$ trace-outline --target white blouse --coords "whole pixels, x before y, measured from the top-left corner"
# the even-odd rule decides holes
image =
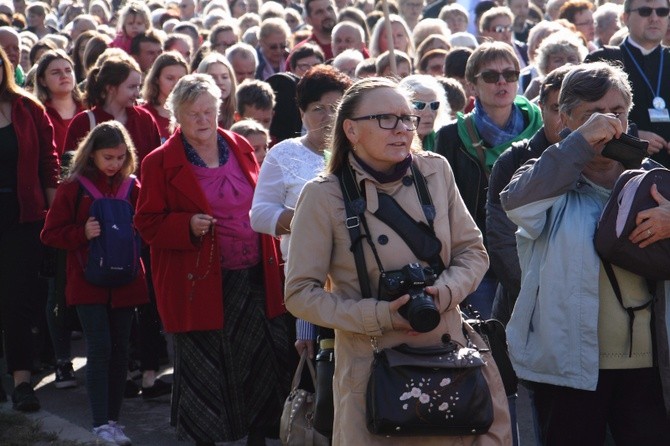
[[[314,152],[302,144],[299,137],[282,141],[269,150],[262,164],[250,212],[252,228],[257,232],[269,234],[274,236],[278,218],[285,209],[294,209],[301,191],[304,185],[324,170],[325,164],[324,157]],[[285,234],[281,236],[280,246],[283,258],[286,259],[290,234]]]

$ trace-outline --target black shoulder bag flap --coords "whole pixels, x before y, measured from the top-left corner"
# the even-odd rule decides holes
[[[486,434],[493,421],[493,408],[491,394],[483,373],[484,360],[475,348],[463,347],[451,341],[443,346],[424,348],[413,348],[404,344],[392,349],[384,349],[375,353],[371,374],[368,384],[366,403],[367,427],[373,434],[401,436],[420,436],[441,435],[452,436]]]

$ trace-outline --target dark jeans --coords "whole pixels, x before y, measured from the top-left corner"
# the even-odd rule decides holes
[[[42,257],[42,247],[39,237],[44,221],[18,223],[19,210],[15,195],[11,193],[0,193],[0,311],[5,342],[5,352],[8,372],[32,370],[35,353],[35,344],[32,329],[37,326],[43,315],[46,296],[39,278],[39,273]]]
[[[155,296],[151,274],[151,270],[149,250],[148,248],[142,251],[142,258],[146,272],[146,278],[150,301],[149,303],[137,307],[137,318],[139,339],[137,341],[137,347],[139,351],[140,367],[141,371],[150,370],[158,371],[160,357],[167,354],[167,344],[165,338],[162,333],[162,326],[156,305]]]
[[[127,370],[129,341],[131,322],[134,311],[132,307],[113,309],[107,305],[80,305],[76,307],[86,340],[87,350],[86,384],[93,420],[93,427],[107,424],[109,420],[118,421],[122,402]]]
[[[71,331],[67,325],[66,316],[68,310],[60,299],[56,296],[55,283],[55,279],[51,278],[48,281],[48,293],[46,309],[46,318],[55,356],[57,362],[71,361]]]
[[[670,425],[666,418],[658,368],[623,370],[600,370],[596,391],[589,391],[538,383],[525,383],[531,388],[543,445],[548,446],[560,445],[583,446],[601,445],[605,443],[607,424],[617,446],[666,446],[670,444]]]

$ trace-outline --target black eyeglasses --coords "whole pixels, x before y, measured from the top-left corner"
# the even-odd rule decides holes
[[[510,70],[506,70],[501,73],[497,71],[486,71],[482,72],[474,77],[480,77],[486,83],[494,84],[498,82],[501,75],[506,82],[514,82],[518,81],[520,73],[519,71]]]
[[[652,7],[640,7],[638,8],[632,9],[628,12],[636,12],[642,17],[650,17],[653,11],[659,17],[667,17],[670,13],[670,8],[666,7],[650,8]]]
[[[376,119],[381,129],[392,130],[396,129],[399,121],[401,121],[407,130],[414,130],[417,128],[420,121],[420,117],[415,115],[400,115],[400,116],[393,114],[377,114],[373,115],[368,115],[349,119],[353,121],[369,120]]]
[[[438,101],[429,102],[419,101],[413,101],[413,106],[418,110],[424,110],[428,105],[430,108],[430,110],[434,111],[438,110],[440,106],[440,102]]]
[[[497,25],[497,26],[490,28],[489,29],[490,32],[500,33],[511,32],[513,29],[511,25],[506,25],[508,26],[502,25]]]

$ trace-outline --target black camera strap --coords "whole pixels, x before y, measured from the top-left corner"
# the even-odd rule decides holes
[[[421,248],[417,249],[417,245],[426,245],[425,238],[431,238],[441,245],[434,232],[433,223],[436,213],[426,182],[425,178],[413,163],[410,167],[413,175],[415,187],[425,216],[428,222],[428,226],[411,218],[391,196],[379,193],[380,205],[374,215],[400,235],[417,257],[428,262],[437,274],[444,270],[445,266],[438,251],[425,258],[426,249]],[[364,215],[366,207],[366,202],[362,195],[351,166],[348,162],[337,174],[343,194],[346,214],[347,218],[345,224],[349,232],[351,240],[350,250],[353,252],[362,295],[365,298],[372,297],[363,248],[361,241],[365,239],[370,246],[381,274],[385,273],[375,246],[370,237],[370,232]],[[362,234],[360,226],[364,227],[366,234]]]
[[[364,214],[366,204],[361,195],[355,180],[354,174],[347,162],[347,166],[341,169],[337,174],[340,184],[342,190],[346,214],[345,224],[349,232],[351,240],[351,244],[350,249],[354,256],[356,268],[362,295],[363,298],[371,298],[372,296],[369,278],[367,270],[363,248],[361,241],[366,236],[362,235],[360,227],[361,221],[365,219]]]

